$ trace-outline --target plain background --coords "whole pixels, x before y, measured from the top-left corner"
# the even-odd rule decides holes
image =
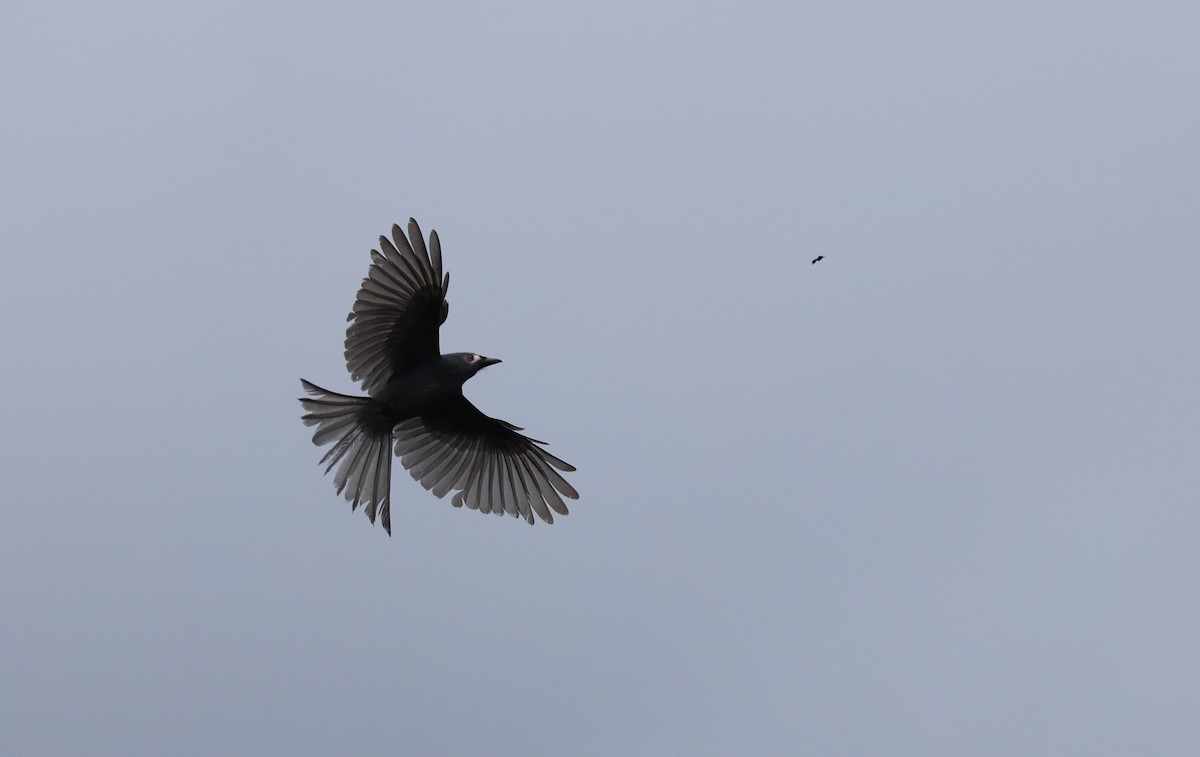
[[[15,755],[451,754],[1190,755],[1200,753],[1199,431],[1200,13],[1195,2],[306,4],[8,1],[0,12],[4,445],[4,524],[0,532],[0,753]],[[441,234],[452,282],[442,347],[504,358],[466,387],[484,411],[519,424],[579,468],[573,514],[550,527],[452,509],[396,470],[392,539],[337,497],[299,416],[299,377],[354,393],[342,356],[345,319],[378,235],[411,216]]]

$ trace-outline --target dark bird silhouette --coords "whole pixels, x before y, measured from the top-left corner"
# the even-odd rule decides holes
[[[824,259],[824,255],[819,255],[814,259],[812,260],[812,264],[816,264],[817,262],[822,260]]]
[[[410,218],[407,239],[399,225],[392,226],[392,240],[380,236],[380,250],[371,250],[372,263],[348,319],[345,352],[348,370],[369,396],[340,395],[300,379],[310,397],[301,398],[304,424],[317,427],[312,441],[318,445],[334,442],[321,461],[327,473],[337,467],[334,482],[355,510],[361,503],[373,524],[378,513],[390,536],[390,481],[392,450],[417,482],[440,498],[453,491],[452,505],[500,515],[507,513],[533,523],[535,515],[552,524],[552,513],[569,514],[563,498],[578,499],[578,493],[559,473],[576,469],[542,448],[545,443],[522,435],[518,426],[486,416],[462,395],[463,384],[481,369],[502,361],[473,353],[440,354],[439,327],[447,319],[449,274],[443,274],[440,243],[436,231],[431,231],[428,249],[417,222]]]

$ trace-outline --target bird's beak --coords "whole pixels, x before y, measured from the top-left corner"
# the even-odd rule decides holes
[[[501,363],[502,359],[485,357],[480,360],[479,368],[481,369],[489,366],[494,364]]]

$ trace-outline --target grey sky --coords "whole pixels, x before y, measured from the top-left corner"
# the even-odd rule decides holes
[[[1197,293],[1200,289],[1200,12],[1193,3],[651,4],[364,4],[348,6],[7,2],[0,14],[2,204],[0,298],[5,350],[5,526],[0,531],[0,754],[1191,755],[1200,751],[1200,432]],[[440,233],[453,286],[441,345],[504,358],[466,387],[481,409],[521,425],[578,468],[579,503],[551,528],[454,509],[395,472],[392,539],[339,499],[299,418],[299,377],[352,393],[341,352],[346,316],[378,235],[411,216]]]

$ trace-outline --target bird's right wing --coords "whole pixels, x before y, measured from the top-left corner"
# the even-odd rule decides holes
[[[367,394],[374,394],[385,385],[392,376],[440,355],[438,331],[448,314],[448,304],[445,300],[449,276],[443,273],[440,243],[436,231],[431,231],[428,250],[417,222],[410,218],[408,239],[397,224],[392,227],[392,241],[380,236],[380,251],[371,250],[372,263],[356,297],[345,341],[345,356],[352,379],[360,380]]]
[[[403,465],[417,481],[440,498],[455,490],[452,505],[502,515],[507,513],[533,523],[535,512],[544,522],[553,523],[551,510],[562,515],[569,514],[563,498],[578,499],[578,492],[558,473],[574,471],[574,467],[545,450],[540,442],[518,433],[521,429],[504,421],[488,417],[461,396],[443,412],[402,421],[394,428],[395,450]]]

